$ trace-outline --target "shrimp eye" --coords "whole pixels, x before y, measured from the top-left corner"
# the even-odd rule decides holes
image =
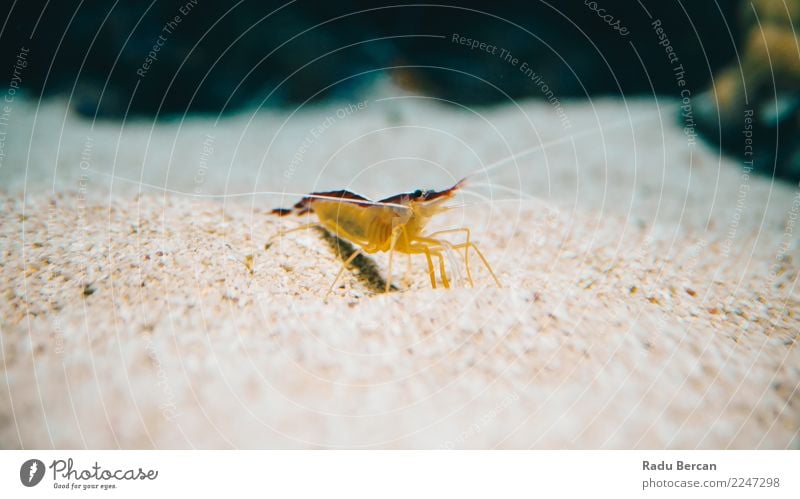
[[[413,197],[418,198],[422,196],[423,194],[423,192],[421,190],[417,189],[412,193]]]

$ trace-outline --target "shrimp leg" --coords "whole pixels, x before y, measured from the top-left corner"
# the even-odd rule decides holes
[[[410,277],[412,270],[412,260],[411,253],[406,253],[407,257],[407,266],[405,274],[403,280],[403,285],[408,287],[411,281]],[[405,230],[401,232],[405,248],[409,246],[409,242],[407,232]]]
[[[385,281],[385,288],[384,292],[387,293],[389,292],[391,286],[391,282],[393,275],[393,258],[395,251],[395,246],[399,235],[399,231],[403,227],[399,227],[392,230],[389,253],[389,262],[388,273],[387,277]]]
[[[359,248],[351,254],[343,264],[338,272],[336,277],[330,286],[325,296],[326,300],[330,294],[333,290],[336,284],[341,277],[344,271],[355,258],[359,255],[363,253],[361,249]]]
[[[436,284],[435,271],[433,263],[429,249],[425,246],[420,246],[421,250],[413,246],[409,246],[409,249],[417,249],[417,253],[424,253],[426,257],[427,261],[429,275],[431,282],[432,288],[436,290]]]
[[[318,222],[312,222],[308,223],[305,223],[297,227],[290,229],[281,231],[276,234],[269,239],[265,244],[265,250],[270,248],[276,239],[278,239],[290,233],[308,229],[314,227],[321,227],[321,224]]]
[[[502,287],[502,285],[485,257],[474,242],[473,244],[469,238],[469,229],[465,228],[459,229],[451,229],[447,231],[440,231],[434,234],[448,232],[467,231],[467,241],[463,243],[452,245],[451,247],[455,249],[465,248],[465,255],[467,254],[470,248],[476,252],[498,286],[498,287]],[[431,244],[449,244],[444,241],[428,237],[424,237],[422,238],[416,238],[413,240]],[[465,258],[465,263],[468,264],[468,260]],[[467,267],[469,276],[470,275],[469,268]]]
[[[433,253],[438,257],[440,266],[440,273],[442,280],[442,282],[445,288],[450,288],[450,284],[445,270],[444,259],[443,255],[439,252]]]
[[[442,283],[445,288],[449,288],[450,284],[446,272],[444,264],[444,257],[438,249],[442,246],[439,241],[432,240],[428,241],[418,238],[412,238],[413,241],[418,241],[419,243],[406,246],[406,253],[425,254],[428,264],[429,275],[431,280],[432,288],[436,288],[435,268],[432,260],[432,256],[438,258]]]
[[[457,249],[463,247],[467,252],[470,247],[477,253],[485,267],[489,272],[496,283],[498,287],[502,288],[502,284],[494,272],[492,268],[483,254],[479,249],[475,243],[471,242],[467,242],[459,244],[453,246]]]
[[[460,228],[437,231],[432,233],[427,236],[429,238],[442,234],[450,233],[465,232],[466,234],[466,242],[469,243],[470,241],[470,229],[465,227],[466,228]],[[474,282],[473,280],[469,263],[469,249],[470,248],[466,247],[464,253],[465,262],[465,266],[470,287],[474,287]],[[457,245],[455,246],[450,246],[454,249],[458,249]]]

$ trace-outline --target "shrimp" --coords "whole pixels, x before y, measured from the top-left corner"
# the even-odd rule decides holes
[[[320,226],[337,236],[359,246],[344,263],[327,293],[331,292],[345,270],[359,254],[366,253],[389,252],[388,278],[385,282],[385,292],[389,291],[391,284],[393,257],[395,252],[411,255],[425,255],[432,289],[437,287],[434,259],[437,260],[441,282],[446,289],[451,286],[445,268],[443,250],[464,250],[464,261],[469,285],[475,287],[468,260],[471,249],[476,253],[498,286],[503,287],[488,261],[471,238],[470,228],[465,227],[442,230],[425,234],[425,227],[432,217],[449,209],[443,205],[465,184],[465,179],[442,191],[429,190],[398,194],[378,201],[373,201],[346,190],[311,193],[304,197],[291,208],[276,208],[271,213],[281,216],[311,214],[316,215],[318,221],[279,233],[275,238],[294,231]],[[462,233],[466,236],[463,242],[455,244],[439,237],[445,234]]]

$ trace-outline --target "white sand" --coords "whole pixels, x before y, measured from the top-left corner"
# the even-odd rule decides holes
[[[548,104],[531,102],[488,110],[458,111],[409,100],[370,101],[364,110],[336,119],[336,106],[254,116],[163,123],[91,124],[66,113],[64,103],[17,104],[0,174],[2,195],[0,333],[5,379],[0,394],[0,447],[183,448],[267,447],[576,448],[798,448],[800,423],[800,293],[797,288],[800,228],[788,224],[800,214],[800,191],[758,176],[743,177],[740,164],[700,145],[691,146],[672,120],[673,106],[662,103],[661,120],[652,101],[573,103],[566,107],[571,129],[565,130]],[[351,271],[327,302],[324,293],[342,263],[317,231],[294,233],[265,252],[264,241],[297,220],[269,216],[271,207],[292,205],[297,196],[200,197],[188,195],[349,188],[375,198],[414,188],[445,188],[463,175],[510,154],[603,125],[603,131],[543,149],[473,182],[473,190],[491,194],[481,181],[523,190],[525,197],[495,189],[493,203],[466,194],[460,201],[469,205],[435,220],[437,228],[468,225],[505,285],[498,290],[474,258],[475,289],[430,290],[423,258],[414,258],[411,285],[401,285],[406,258],[398,259],[397,292],[382,296]],[[291,162],[306,137],[311,137],[299,162]],[[318,139],[310,132],[334,116]],[[373,259],[385,277],[386,254]],[[255,258],[252,274],[244,263],[248,254]],[[608,126],[631,118],[635,126]]]

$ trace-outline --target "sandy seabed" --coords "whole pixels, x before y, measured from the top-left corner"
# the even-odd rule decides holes
[[[0,390],[0,445],[4,448],[326,448],[800,448],[800,297],[798,279],[800,193],[796,187],[754,175],[701,143],[691,144],[674,120],[674,103],[603,101],[567,104],[568,131],[546,103],[529,102],[472,113],[427,104],[368,100],[362,111],[335,121],[307,145],[298,164],[296,150],[313,128],[338,112],[336,106],[307,109],[290,118],[278,112],[179,122],[92,123],[72,116],[63,103],[17,104],[15,138],[1,167],[0,316],[4,386]],[[476,258],[471,258],[476,287],[465,286],[463,269],[454,289],[431,289],[424,258],[414,256],[408,276],[402,254],[393,280],[398,290],[382,294],[366,271],[347,271],[330,297],[324,295],[342,263],[333,245],[316,230],[292,233],[265,250],[270,237],[301,222],[268,214],[272,207],[292,205],[297,196],[225,196],[236,193],[347,188],[376,197],[419,188],[443,188],[485,164],[540,143],[552,145],[475,180],[452,211],[432,221],[432,229],[468,226],[504,285],[498,289]],[[388,259],[382,254],[370,258],[385,279]],[[583,130],[599,130],[572,140],[561,140]],[[463,261],[449,261],[454,278]]]

